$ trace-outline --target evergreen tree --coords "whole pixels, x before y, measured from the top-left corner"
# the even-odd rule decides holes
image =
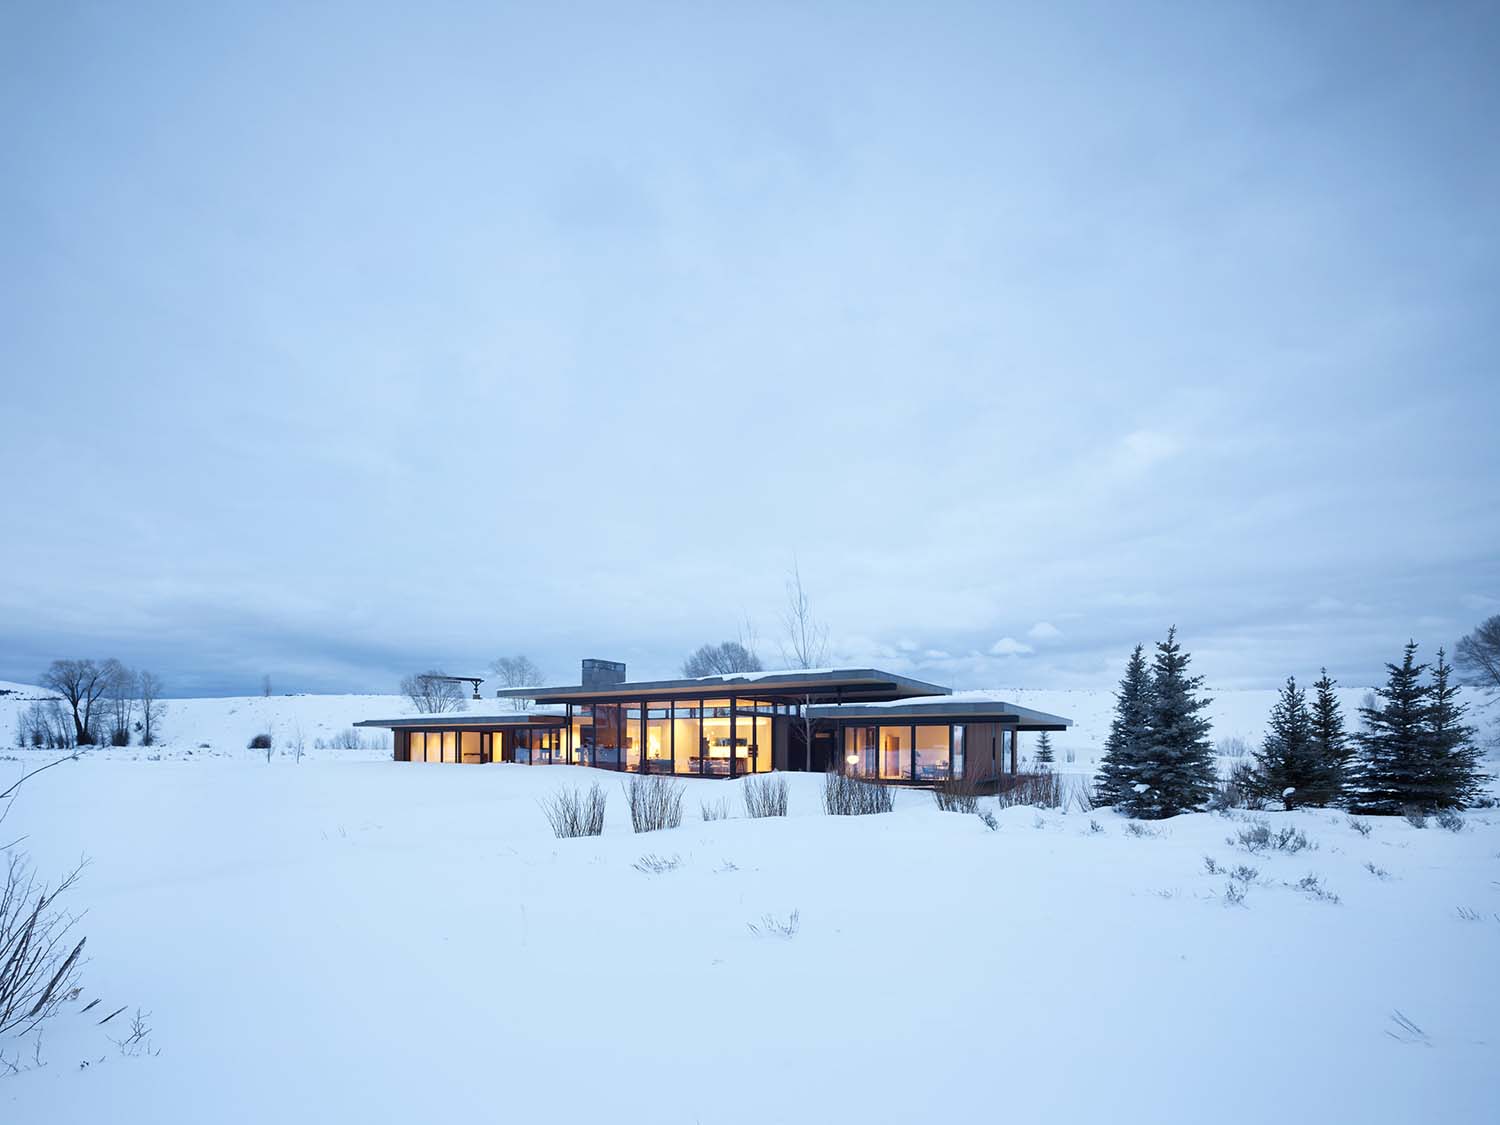
[[[1432,808],[1464,807],[1480,793],[1484,776],[1479,772],[1480,753],[1474,738],[1474,729],[1463,722],[1469,706],[1458,702],[1459,686],[1451,681],[1453,666],[1447,663],[1445,650],[1439,648],[1424,725],[1428,767],[1428,802]]]
[[[1312,707],[1313,739],[1318,757],[1333,768],[1335,793],[1324,803],[1333,803],[1347,794],[1353,766],[1353,747],[1345,730],[1342,709],[1335,691],[1336,685],[1323,667],[1320,679],[1314,683],[1316,694]]]
[[[1308,709],[1305,692],[1289,677],[1270,713],[1267,732],[1260,749],[1255,754],[1256,764],[1255,777],[1257,791],[1266,797],[1282,801],[1287,809],[1302,806],[1324,806],[1338,796],[1338,765],[1320,753],[1312,714]]]
[[[1124,805],[1131,815],[1147,818],[1164,818],[1201,807],[1212,795],[1216,778],[1216,761],[1208,736],[1211,723],[1203,713],[1210,700],[1198,696],[1203,677],[1186,674],[1191,657],[1176,643],[1174,625],[1165,641],[1158,643],[1151,674],[1152,689],[1147,710],[1146,729],[1131,795]]]
[[[1035,764],[1050,766],[1054,761],[1054,756],[1050,740],[1050,732],[1042,731],[1039,736],[1034,758]]]
[[[1143,646],[1138,644],[1131,655],[1116,695],[1115,712],[1105,744],[1100,768],[1096,781],[1096,800],[1098,804],[1122,806],[1135,796],[1134,787],[1138,779],[1138,764],[1147,729],[1146,724],[1152,686]]]
[[[1360,707],[1364,728],[1356,737],[1361,752],[1352,794],[1352,806],[1356,811],[1381,814],[1399,814],[1408,804],[1422,807],[1430,789],[1428,754],[1430,743],[1426,728],[1431,690],[1421,679],[1427,665],[1415,663],[1416,642],[1408,641],[1401,666],[1387,663],[1388,677],[1385,687],[1375,689],[1376,704]]]

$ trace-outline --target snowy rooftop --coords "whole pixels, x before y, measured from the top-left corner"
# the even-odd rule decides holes
[[[685,698],[703,694],[705,688],[756,685],[758,695],[808,696],[822,699],[939,696],[948,694],[947,687],[876,669],[864,668],[830,669],[784,669],[665,680],[610,683],[591,686],[575,685],[502,689],[496,692],[496,698],[526,698],[556,702],[609,698]]]

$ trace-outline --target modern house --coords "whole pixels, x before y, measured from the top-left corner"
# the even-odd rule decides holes
[[[954,696],[951,689],[875,669],[830,669],[740,673],[689,679],[629,682],[624,663],[585,659],[579,685],[503,689],[496,698],[530,702],[532,709],[485,715],[465,712],[360,721],[357,726],[390,729],[394,736],[394,759],[407,762],[573,764],[631,772],[728,777],[779,770],[843,771],[895,782],[928,783],[959,777],[982,781],[1017,771],[1019,731],[1066,731],[1070,720],[973,693]]]

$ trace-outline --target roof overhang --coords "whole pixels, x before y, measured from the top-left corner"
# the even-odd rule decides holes
[[[997,699],[948,699],[938,698],[901,700],[885,703],[808,707],[808,713],[812,718],[855,720],[866,719],[886,723],[896,721],[983,722],[1014,726],[1024,730],[1067,730],[1072,724],[1070,719],[1022,707]]]
[[[948,688],[876,669],[830,669],[824,670],[729,674],[699,678],[630,682],[587,687],[580,685],[499,689],[496,698],[524,698],[543,703],[565,703],[712,698],[730,696],[800,702],[829,703],[903,699],[949,694]]]
[[[354,722],[354,727],[370,727],[395,730],[402,729],[429,730],[456,729],[493,729],[498,727],[561,726],[566,724],[566,715],[542,712],[518,712],[500,715],[482,715],[460,712],[439,714],[431,714],[388,719],[373,719]]]

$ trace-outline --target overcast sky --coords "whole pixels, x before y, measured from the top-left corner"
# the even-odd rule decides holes
[[[1447,645],[1500,606],[1500,127],[1500,18],[1494,5],[496,5],[125,5],[6,3],[0,16],[0,458],[0,678],[31,681],[54,656],[111,655],[158,670],[178,694],[252,691],[266,672],[279,690],[391,690],[402,672],[435,666],[477,675],[500,653],[529,652],[555,682],[575,682],[582,655],[627,660],[633,677],[672,674],[687,650],[753,622],[774,665],[786,574],[796,558],[838,663],[887,667],[958,686],[1106,687],[1135,643],[1173,625],[1215,686],[1269,686],[1290,672],[1368,682],[1407,638]]]

